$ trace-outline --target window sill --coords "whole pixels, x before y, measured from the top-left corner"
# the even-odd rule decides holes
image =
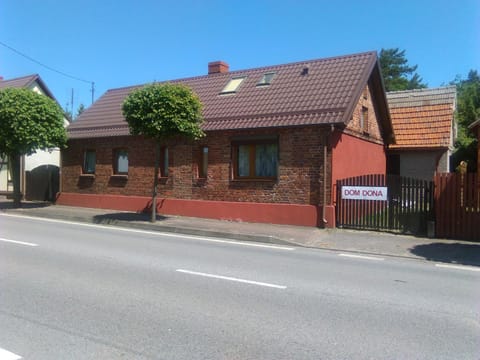
[[[158,183],[161,184],[166,184],[168,180],[168,177],[160,177],[159,175],[158,179]]]
[[[114,174],[110,176],[112,177],[110,178],[117,179],[128,180],[128,175],[124,174]]]
[[[230,180],[233,182],[277,182],[278,179],[276,178],[235,178]]]
[[[93,179],[95,178],[95,174],[82,173],[81,175],[80,173],[80,177],[83,178],[89,178]]]

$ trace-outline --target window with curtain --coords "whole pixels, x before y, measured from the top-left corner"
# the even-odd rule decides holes
[[[233,162],[234,166],[234,179],[276,179],[278,171],[278,143],[276,139],[274,140],[260,140],[248,142],[238,142],[233,144],[234,156]]]
[[[85,150],[84,155],[84,159],[83,168],[82,170],[83,174],[95,174],[96,160],[96,154],[95,150],[94,150],[88,149],[90,150]]]
[[[198,177],[203,179],[207,178],[208,170],[208,147],[204,146],[202,147],[201,148],[201,152],[198,167]]]
[[[120,175],[124,175],[128,174],[128,165],[129,167],[128,158],[128,151],[125,149],[117,149],[115,152],[115,156],[114,173]]]

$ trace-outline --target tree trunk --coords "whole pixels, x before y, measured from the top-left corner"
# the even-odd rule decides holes
[[[21,202],[22,196],[21,191],[21,187],[20,154],[11,154],[9,157],[9,161],[11,165],[11,173],[13,184],[13,203],[14,207],[21,207]]]
[[[152,196],[152,206],[151,217],[151,221],[153,224],[156,220],[157,198],[157,191],[158,183],[159,171],[160,149],[160,142],[156,140],[155,149],[155,163],[154,178],[154,182]]]

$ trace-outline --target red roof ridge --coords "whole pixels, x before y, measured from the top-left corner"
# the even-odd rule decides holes
[[[370,55],[368,56],[376,55],[377,51],[367,51],[365,52],[335,56],[324,58],[320,58],[305,60],[273,65],[262,66],[251,68],[247,68],[220,73],[207,74],[188,77],[158,81],[153,81],[140,84],[108,89],[106,92],[110,92],[131,89],[138,87],[139,88],[149,84],[160,83],[172,83],[192,81],[194,80],[221,76],[243,74],[241,73],[281,68],[299,65],[304,65],[314,63],[331,61],[338,60],[345,58],[352,58]]]
[[[443,86],[431,88],[422,88],[406,90],[391,91],[387,92],[387,95],[406,94],[413,93],[432,92],[442,90],[452,90],[456,89],[456,85],[446,85],[448,86]]]
[[[0,80],[0,82],[12,81],[16,81],[21,80],[27,78],[36,78],[40,76],[37,74],[29,74],[31,75],[27,75],[13,78],[9,79],[4,79]]]
[[[339,60],[343,58],[351,58],[370,55],[376,55],[376,51],[368,51],[366,52],[334,56],[326,58],[319,58],[313,59],[279,64],[266,66],[261,66],[252,68],[248,68],[231,71],[229,71],[228,74],[241,73],[246,71],[251,72],[267,69],[276,68],[280,68],[292,66],[301,65],[319,62],[324,62],[328,61]],[[217,74],[211,74],[209,75],[203,75],[206,76],[219,75]],[[227,74],[227,73],[218,73],[221,74]],[[202,75],[198,77],[203,77]]]

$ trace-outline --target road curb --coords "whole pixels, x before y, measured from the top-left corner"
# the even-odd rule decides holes
[[[108,226],[116,226],[126,228],[131,228],[150,231],[171,233],[196,236],[222,238],[242,241],[258,242],[279,245],[285,245],[303,247],[299,244],[289,242],[274,236],[254,235],[207,230],[201,229],[177,227],[178,226],[153,225],[146,223],[134,223],[126,221],[112,219],[104,220],[97,220],[93,217],[89,218],[74,216],[68,216],[60,214],[50,214],[34,213],[19,209],[11,210],[0,210],[4,213],[16,214],[40,218],[53,219]]]

